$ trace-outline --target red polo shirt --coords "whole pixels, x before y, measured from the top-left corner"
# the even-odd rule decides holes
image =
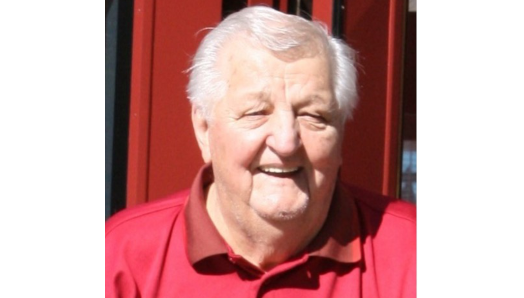
[[[416,222],[415,207],[410,204],[343,185],[338,183],[327,220],[319,233],[304,251],[266,272],[260,270],[238,255],[227,245],[214,226],[205,209],[204,188],[213,180],[210,166],[201,169],[190,190],[183,191],[168,198],[121,211],[106,222],[106,297],[303,297],[415,297],[416,249]]]

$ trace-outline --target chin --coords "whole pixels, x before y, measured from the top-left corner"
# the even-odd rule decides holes
[[[284,208],[281,206],[273,206],[267,209],[268,206],[264,206],[265,208],[254,208],[258,216],[266,220],[278,222],[279,221],[288,221],[293,220],[299,218],[305,214],[309,204],[308,198],[304,198],[297,206],[297,204],[287,207],[289,208]]]

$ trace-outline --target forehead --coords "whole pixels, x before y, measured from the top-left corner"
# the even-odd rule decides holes
[[[267,88],[268,84],[274,85],[280,83],[279,82],[292,85],[298,83],[305,84],[312,89],[332,89],[332,81],[329,60],[325,52],[318,47],[299,49],[294,49],[288,52],[278,53],[269,50],[259,45],[258,46],[251,41],[245,38],[237,38],[227,43],[220,52],[217,63],[218,69],[221,75],[226,82],[229,91],[233,88],[239,89],[250,88]]]

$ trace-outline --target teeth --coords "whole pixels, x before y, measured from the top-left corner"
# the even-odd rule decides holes
[[[272,173],[282,174],[280,173],[289,173],[297,171],[299,169],[298,167],[286,168],[276,167],[266,166],[262,166],[258,168],[263,172]]]

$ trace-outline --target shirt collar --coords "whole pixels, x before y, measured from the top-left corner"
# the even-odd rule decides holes
[[[329,258],[339,262],[348,263],[358,262],[361,258],[360,224],[357,209],[352,195],[338,183],[335,190],[328,216],[322,228],[306,249],[310,256],[317,256]]]
[[[189,261],[193,264],[209,256],[221,254],[227,254],[228,251],[226,242],[222,238],[212,222],[207,212],[205,194],[204,189],[213,182],[213,174],[211,166],[209,164],[202,167],[199,171],[192,185],[189,196],[184,211],[187,246],[187,250]]]
[[[338,185],[335,192],[327,219],[319,233],[307,247],[306,251],[311,256],[323,257],[346,263],[351,263],[359,261],[361,257],[360,229],[357,209],[353,198],[347,190]],[[212,166],[209,164],[202,167],[198,173],[192,185],[189,197],[184,210],[184,217],[189,261],[193,264],[207,257],[222,254],[228,254],[228,245],[220,235],[211,220],[206,209],[205,188],[213,182]]]

